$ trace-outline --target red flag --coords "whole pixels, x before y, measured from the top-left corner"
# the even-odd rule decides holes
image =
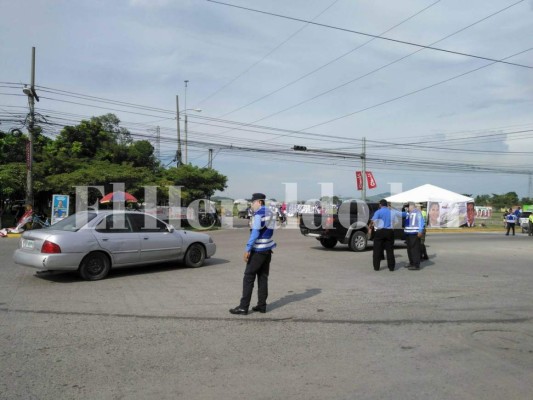
[[[356,176],[357,190],[362,190],[363,188],[363,181],[362,172],[360,171],[356,171]]]
[[[369,189],[372,189],[377,187],[377,185],[372,173],[373,172],[368,171],[367,170],[366,175],[368,186]]]

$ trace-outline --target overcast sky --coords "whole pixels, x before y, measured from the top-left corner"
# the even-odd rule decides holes
[[[369,195],[390,191],[389,182],[401,183],[405,191],[426,182],[466,194],[518,192],[519,196],[528,196],[528,175],[454,172],[456,163],[497,166],[513,170],[533,170],[533,68],[533,49],[533,27],[533,1],[503,0],[370,0],[226,0],[232,4],[412,43],[468,54],[460,55],[403,44],[199,0],[124,0],[106,1],[0,0],[0,94],[0,112],[2,116],[26,112],[27,103],[17,84],[30,82],[31,46],[37,49],[36,85],[57,91],[52,93],[41,90],[37,110],[55,123],[112,112],[138,137],[155,135],[151,129],[161,126],[161,162],[170,163],[176,151],[176,122],[172,114],[94,102],[60,94],[60,90],[174,111],[178,94],[181,109],[185,108],[184,80],[188,80],[186,108],[202,108],[202,113],[189,112],[188,162],[205,167],[209,146],[191,142],[210,142],[215,154],[213,166],[228,177],[228,189],[222,194],[235,198],[250,197],[252,192],[264,192],[270,197],[284,199],[285,182],[297,183],[299,199],[320,197],[320,182],[332,182],[335,195],[358,197],[354,172],[361,167],[360,161],[318,160],[292,155],[289,150],[293,145],[353,153],[361,153],[361,138],[367,138],[368,169],[372,171],[378,185]],[[220,145],[288,150],[287,155],[233,151]],[[248,128],[256,132],[228,129],[238,122],[279,129]],[[385,161],[400,159],[422,164],[408,169]],[[468,55],[515,63],[523,66],[496,63]],[[438,170],[421,162],[443,162]],[[228,122],[208,121],[197,117],[220,118]],[[0,128],[7,129],[10,123],[3,122]],[[306,132],[297,134],[285,130]]]

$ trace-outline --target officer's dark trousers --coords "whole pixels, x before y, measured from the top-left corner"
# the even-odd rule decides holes
[[[512,229],[513,235],[515,235],[515,223],[507,223],[507,231],[506,235],[509,235],[510,230]]]
[[[408,257],[410,265],[417,267],[421,266],[420,265],[421,245],[420,239],[417,234],[410,234],[406,236]]]
[[[258,301],[257,306],[265,308],[268,295],[268,282],[269,270],[272,254],[271,250],[266,252],[252,252],[245,269],[243,281],[243,295],[240,302],[240,308],[248,310],[251,300],[256,275],[258,282]]]
[[[391,229],[377,229],[374,236],[373,247],[373,264],[374,270],[379,270],[381,258],[384,250],[386,251],[387,261],[387,265],[390,270],[394,270],[395,266],[394,245],[394,231]]]
[[[533,236],[533,222],[531,221],[529,221],[528,224],[528,234],[529,236]]]

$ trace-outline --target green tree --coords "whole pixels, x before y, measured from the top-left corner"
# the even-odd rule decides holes
[[[154,149],[152,145],[146,140],[138,141],[131,144],[128,148],[128,160],[132,162],[134,166],[138,167],[143,166],[152,169],[156,168],[159,164],[153,153]]]
[[[490,205],[491,203],[491,196],[486,194],[482,195],[477,195],[474,200],[476,205],[483,206]]]
[[[210,198],[217,190],[222,191],[227,187],[227,177],[221,174],[217,171],[211,168],[202,168],[190,164],[184,165],[177,168],[175,167],[164,171],[161,178],[158,183],[160,187],[175,186],[182,186],[182,199],[184,206],[196,199]]]
[[[26,156],[26,144],[28,140],[28,136],[24,134],[19,130],[17,129],[9,133],[0,131],[0,164],[4,164],[14,162],[25,162]]]
[[[0,164],[0,199],[5,200],[3,199],[19,200],[25,198],[26,188],[26,167],[25,163],[10,163],[6,164]]]
[[[131,135],[127,129],[120,127],[120,120],[111,113],[81,121],[77,126],[65,126],[54,140],[42,135],[39,126],[34,131],[34,195],[36,202],[42,206],[47,204],[53,193],[75,194],[75,186],[104,186],[106,194],[115,189],[111,183],[124,183],[126,190],[142,201],[144,196],[144,186],[158,186],[158,199],[163,200],[168,198],[168,186],[182,186],[184,205],[193,200],[210,197],[217,190],[225,190],[227,178],[215,170],[187,165],[165,170],[154,155],[154,147],[147,141],[133,141]],[[0,132],[0,198],[24,198],[26,190],[26,168],[25,163],[27,136],[19,130],[10,133]],[[95,202],[97,193],[93,193],[91,204]]]
[[[491,200],[491,205],[498,209],[505,208],[509,208],[515,205],[519,204],[519,200],[518,196],[516,192],[507,192],[509,193],[498,195],[500,194],[493,194]]]

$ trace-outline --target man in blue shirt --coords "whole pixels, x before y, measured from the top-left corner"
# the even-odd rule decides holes
[[[266,302],[268,295],[268,282],[269,270],[272,253],[272,249],[276,247],[276,243],[272,239],[275,220],[270,212],[265,206],[265,202],[266,196],[261,193],[254,193],[252,196],[252,202],[251,207],[254,212],[249,239],[246,245],[246,249],[243,257],[246,264],[243,281],[243,293],[239,306],[229,310],[233,314],[247,315],[252,295],[255,280],[257,275],[258,287],[258,303],[251,310],[266,313]]]
[[[383,250],[385,250],[387,259],[387,264],[389,271],[395,271],[394,240],[394,225],[393,221],[394,217],[392,210],[389,208],[386,200],[382,199],[379,203],[379,209],[374,214],[371,220],[371,228],[374,227],[373,252],[373,266],[375,271],[379,271]]]
[[[510,210],[509,208],[509,212],[505,218],[506,223],[507,225],[507,229],[506,236],[508,236],[511,229],[512,229],[512,234],[514,237],[515,233],[515,225],[517,221],[516,210],[514,213],[511,208]]]
[[[409,261],[408,270],[420,270],[421,246],[421,238],[422,238],[425,226],[425,221],[420,211],[416,207],[415,202],[408,202],[408,211],[401,214],[406,218],[404,232],[406,236],[407,246],[407,250]]]

